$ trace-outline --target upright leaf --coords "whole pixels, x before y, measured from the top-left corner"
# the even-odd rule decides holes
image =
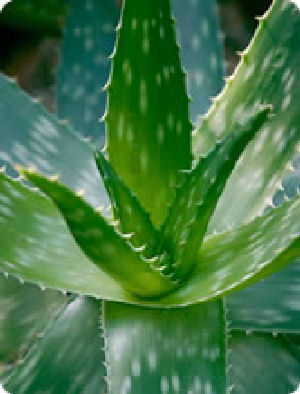
[[[219,143],[213,151],[205,157],[201,158],[193,170],[187,174],[186,178],[182,185],[178,191],[166,222],[163,228],[163,243],[166,242],[171,254],[172,259],[175,263],[173,268],[175,276],[179,279],[184,279],[193,268],[197,261],[198,251],[208,226],[209,222],[228,179],[239,157],[247,145],[253,138],[266,120],[269,114],[270,108],[266,107],[255,111],[253,115],[246,119],[243,124],[234,125],[235,131],[226,138],[223,142]]]
[[[178,170],[189,168],[191,159],[190,144],[191,125],[189,121],[188,106],[188,99],[185,89],[185,77],[179,61],[179,50],[175,40],[174,23],[171,18],[169,0],[155,0],[151,1],[129,0],[123,2],[123,10],[118,32],[116,51],[113,57],[112,74],[107,86],[108,94],[108,106],[105,118],[107,127],[107,149],[110,161],[119,175],[136,195],[157,226],[161,224],[167,214],[167,204],[172,202],[174,195],[174,187],[179,179]]]
[[[136,197],[132,194],[131,190],[127,187],[101,152],[98,152],[95,159],[104,183],[113,206],[115,218],[120,221],[120,229],[122,233],[130,235],[130,243],[136,247],[144,246],[144,250],[143,254],[148,257],[153,257],[157,251],[159,244],[160,236],[160,232],[154,228],[149,215],[143,208]]]
[[[187,393],[199,394],[206,393],[226,394],[225,365],[225,327],[222,302],[217,301],[184,308],[165,310],[144,308],[109,302],[104,303],[104,328],[107,356],[109,393],[151,394],[156,393],[166,394]]]
[[[0,121],[1,125],[0,136],[0,163],[8,163],[12,166],[17,163],[27,166],[35,166],[40,172],[50,175],[58,173],[67,185],[75,190],[85,188],[87,200],[95,206],[107,204],[108,200],[93,158],[93,152],[89,144],[78,137],[71,128],[60,122],[52,115],[47,112],[38,102],[30,98],[17,87],[15,83],[4,76],[0,74]],[[18,108],[17,112],[14,108]]]
[[[100,1],[96,0],[71,0],[69,13],[62,43],[60,62],[58,73],[58,86],[57,90],[58,108],[58,116],[63,119],[69,119],[72,123],[75,130],[93,138],[97,142],[103,144],[104,140],[104,124],[99,122],[99,118],[103,115],[105,108],[105,95],[102,89],[108,78],[110,65],[109,56],[113,50],[115,39],[115,28],[117,24],[120,11],[115,0]]]
[[[240,64],[233,77],[229,79],[226,87],[213,106],[195,136],[194,145],[194,151],[196,155],[210,148],[211,140],[208,147],[202,137],[207,135],[207,130],[219,138],[229,132],[236,120],[244,117],[258,100],[263,103],[272,103],[275,116],[269,120],[253,142],[249,146],[230,179],[210,225],[209,231],[220,231],[231,225],[235,226],[249,220],[263,212],[266,205],[270,205],[273,195],[286,171],[287,164],[295,155],[297,144],[300,140],[300,112],[298,103],[300,71],[299,67],[300,53],[299,43],[300,25],[300,13],[298,8],[288,0],[275,0],[270,10],[260,21],[260,25],[251,44],[242,56]]]
[[[172,8],[176,21],[176,28],[181,49],[183,65],[187,72],[187,83],[189,96],[191,97],[190,109],[193,122],[199,123],[199,115],[204,114],[207,110],[210,102],[210,98],[216,96],[220,91],[223,85],[223,78],[224,72],[222,46],[218,25],[217,4],[216,0],[190,0],[186,1],[178,0],[172,0]]]
[[[37,342],[23,362],[19,364],[4,386],[11,392],[27,394],[44,392],[45,393],[60,394],[58,393],[102,394],[106,393],[106,384],[104,380],[106,373],[103,363],[105,359],[103,348],[103,341],[99,332],[99,321],[100,303],[91,299],[78,297],[65,308],[57,319],[50,324],[46,332]]]

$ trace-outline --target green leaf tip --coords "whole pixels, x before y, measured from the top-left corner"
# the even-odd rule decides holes
[[[158,297],[173,290],[177,285],[164,275],[161,269],[169,259],[165,255],[155,256],[149,259],[143,256],[143,248],[136,248],[131,245],[128,240],[116,231],[114,227],[107,222],[101,215],[101,214],[68,188],[59,183],[54,179],[49,179],[33,171],[18,167],[20,172],[27,180],[35,185],[44,193],[51,198],[64,218],[77,244],[91,261],[122,284],[122,286],[133,294],[137,296],[148,298]]]
[[[213,214],[219,199],[225,187],[227,180],[231,174],[237,161],[247,145],[251,141],[267,119],[273,106],[268,105],[261,106],[239,124],[234,125],[234,131],[221,142],[218,142],[215,148],[205,157],[201,158],[191,171],[186,174],[185,180],[182,185],[178,190],[173,206],[171,207],[169,215],[163,228],[162,243],[169,251],[174,264],[173,268],[175,277],[180,280],[185,280],[193,268],[197,260],[197,251],[201,244],[211,217]]]
[[[115,218],[120,220],[120,231],[124,234],[130,235],[130,243],[136,247],[145,245],[144,255],[149,258],[154,256],[158,250],[160,233],[152,224],[149,213],[144,210],[137,198],[125,184],[115,171],[113,167],[105,157],[103,153],[99,151],[95,155],[95,160],[108,194],[112,203]]]
[[[149,2],[132,0],[124,2],[121,20],[117,34],[116,50],[113,56],[112,70],[108,90],[108,102],[105,120],[107,128],[106,148],[110,162],[129,188],[137,197],[145,210],[150,213],[152,221],[157,228],[162,224],[168,211],[168,204],[172,203],[175,192],[174,187],[182,177],[178,170],[189,169],[191,162],[191,136],[192,126],[189,119],[188,98],[186,91],[186,76],[182,69],[179,56],[179,50],[175,35],[174,24],[171,13],[169,0],[156,0]]]

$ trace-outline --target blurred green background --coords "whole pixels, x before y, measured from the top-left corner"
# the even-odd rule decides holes
[[[62,35],[65,17],[66,17],[68,0],[13,0],[13,2],[6,6],[0,15],[0,33],[1,37],[0,46],[0,70],[6,74],[16,77],[20,86],[34,96],[40,98],[46,107],[52,111],[55,111],[55,90],[56,70],[59,52],[59,45]],[[237,52],[246,47],[256,26],[255,16],[262,15],[270,4],[271,0],[220,0],[218,5],[221,29],[223,33],[226,61],[226,71],[227,75],[231,74],[238,60]],[[120,4],[122,0],[113,0]]]

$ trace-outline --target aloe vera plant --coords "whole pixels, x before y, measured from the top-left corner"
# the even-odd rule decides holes
[[[113,26],[117,24],[118,8],[114,1],[90,0],[73,0],[66,27],[58,79],[58,117],[50,114],[35,100],[24,94],[10,78],[0,76],[1,160],[6,166],[0,174],[0,268],[3,274],[0,278],[0,379],[10,393],[152,393],[222,394],[227,393],[290,393],[300,383],[299,312],[300,200],[297,193],[300,129],[299,89],[300,33],[300,15],[297,6],[286,0],[275,0],[270,9],[260,20],[255,37],[242,55],[239,66],[202,120],[196,115],[207,111],[209,96],[217,93],[221,85],[222,53],[216,26],[216,9],[213,1],[124,0],[106,90],[105,145],[101,150],[104,129],[97,122],[105,97],[101,89],[108,71],[107,57],[114,44]],[[178,39],[184,49],[183,63],[188,72],[188,92],[179,50]],[[74,129],[93,136],[94,146],[75,133]],[[176,35],[173,11],[177,17],[180,35]],[[189,94],[195,99],[190,116]],[[195,20],[194,24],[186,22],[188,15]]]

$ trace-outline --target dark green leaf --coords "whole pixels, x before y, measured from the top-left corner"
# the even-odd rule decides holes
[[[39,174],[20,169],[21,174],[50,197],[59,209],[67,224],[75,240],[86,256],[98,266],[118,281],[127,290],[136,295],[144,297],[154,297],[170,291],[176,285],[167,278],[162,276],[159,270],[154,267],[162,265],[167,257],[163,256],[156,256],[150,259],[146,259],[143,255],[141,250],[133,247],[127,239],[127,237],[119,233],[102,217],[101,213],[95,210],[79,196],[76,196],[71,190],[54,180],[49,179]]]
[[[151,394],[158,393],[164,394],[191,393],[195,394],[210,393],[226,394],[225,365],[225,328],[223,308],[221,300],[185,308],[164,310],[160,309],[150,309],[109,302],[105,302],[104,307],[105,340],[107,352],[109,393]]]
[[[47,324],[66,304],[67,298],[55,291],[42,290],[36,286],[20,283],[16,278],[0,276],[0,309],[1,313],[0,324],[0,376],[1,374],[1,365],[11,367],[25,355],[31,345],[41,333],[43,333]]]
[[[106,394],[106,385],[104,379],[106,373],[103,363],[105,359],[103,348],[103,341],[99,332],[99,319],[100,303],[86,298],[77,298],[65,308],[56,321],[52,322],[42,338],[37,342],[23,362],[18,366],[8,380],[5,386],[10,392],[26,394],[39,393],[60,394],[64,393],[93,394]]]
[[[271,276],[243,290],[227,296],[227,314],[228,320],[232,329],[240,329],[260,331],[285,332],[300,332],[300,317],[299,313],[300,309],[300,262],[298,260]]]
[[[198,251],[206,232],[209,222],[228,179],[239,157],[247,145],[254,137],[266,120],[270,111],[269,106],[258,110],[251,116],[242,123],[234,126],[235,131],[231,134],[221,143],[217,144],[216,148],[206,157],[201,158],[193,170],[187,175],[185,180],[179,189],[163,229],[164,240],[171,254],[171,257],[174,262],[175,277],[179,279],[185,279],[196,263],[198,258]]]
[[[110,63],[109,56],[113,50],[115,39],[115,28],[117,24],[120,11],[115,0],[70,0],[70,11],[65,29],[58,72],[58,116],[63,119],[69,119],[76,130],[88,136],[92,136],[95,141],[100,142],[103,146],[104,140],[104,124],[99,122],[99,118],[104,114],[105,106],[105,95],[102,89],[108,79]]]
[[[151,257],[155,254],[158,248],[160,240],[160,232],[154,228],[149,215],[144,210],[137,199],[114,170],[110,163],[105,158],[101,152],[98,152],[96,156],[96,162],[102,177],[105,186],[113,206],[114,214],[115,218],[120,221],[120,229],[123,234],[131,234],[130,239],[131,244],[137,247],[145,245],[144,256]]]
[[[105,118],[107,127],[107,148],[110,162],[124,181],[136,195],[147,212],[149,212],[155,225],[161,225],[167,213],[168,205],[173,201],[175,188],[180,176],[177,170],[189,168],[191,159],[190,144],[191,127],[188,111],[188,99],[185,89],[185,76],[181,68],[179,57],[179,50],[175,40],[174,23],[171,18],[169,0],[155,0],[149,1],[131,0],[124,2],[122,17],[119,25],[116,52],[113,58],[112,74],[107,87],[108,93],[108,106]]]
[[[290,343],[288,336],[280,335],[273,337],[272,334],[263,334],[261,333],[247,334],[243,332],[232,332],[232,337],[229,341],[229,362],[232,366],[229,370],[229,385],[232,394],[290,394],[300,384],[300,353],[298,348]]]
[[[199,115],[204,114],[207,110],[210,102],[210,98],[216,96],[220,91],[223,85],[223,78],[224,72],[222,46],[218,26],[217,3],[215,0],[190,0],[186,1],[178,0],[172,0],[172,7],[176,20],[176,29],[178,33],[178,40],[181,46],[182,58],[183,65],[187,72],[187,80],[188,92],[192,100],[190,104],[190,109],[192,120],[196,123],[199,119]]]

